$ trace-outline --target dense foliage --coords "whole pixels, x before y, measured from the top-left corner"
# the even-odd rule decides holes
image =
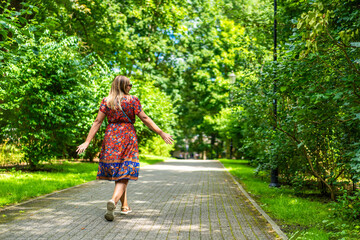
[[[19,144],[24,154],[24,160],[34,167],[41,161],[45,161],[53,157],[66,158],[77,157],[75,153],[76,146],[83,141],[97,113],[101,99],[106,96],[110,89],[110,83],[116,74],[127,74],[126,65],[120,66],[112,59],[106,58],[105,53],[84,42],[82,34],[68,34],[68,27],[61,16],[72,18],[66,11],[71,10],[78,5],[68,2],[70,9],[66,9],[67,3],[45,1],[39,5],[37,1],[27,3],[12,1],[8,1],[1,10],[1,86],[1,103],[0,122],[2,132],[1,136],[2,140]],[[175,120],[170,99],[153,85],[153,81],[147,81],[140,75],[131,77],[135,85],[132,94],[138,96],[144,104],[144,109],[149,116],[153,117],[159,126],[170,133]],[[172,148],[157,140],[157,146],[150,146],[155,135],[142,127],[138,128],[139,139],[144,152],[154,151],[167,156]],[[98,154],[104,132],[102,127],[84,156],[91,160]],[[80,6],[77,10],[84,14],[89,11]],[[94,42],[102,37],[95,35]],[[123,54],[112,52],[114,56]]]
[[[286,38],[280,37],[278,62],[266,62],[263,66],[258,78],[249,78],[243,81],[237,97],[238,104],[244,108],[236,113],[242,127],[241,153],[253,158],[260,168],[265,169],[279,167],[286,181],[295,185],[310,182],[315,178],[319,183],[323,192],[328,191],[333,199],[338,185],[357,183],[359,179],[358,171],[359,130],[359,91],[360,87],[359,56],[359,22],[353,21],[354,17],[359,15],[359,4],[353,1],[343,2],[334,2],[316,1],[308,4],[285,1],[283,11],[292,8],[291,14],[287,15],[280,11],[278,21],[289,27],[291,34],[285,34]],[[278,114],[274,117],[271,104],[274,98],[278,101]],[[257,133],[248,134],[249,130]],[[275,83],[276,87],[275,94],[273,88]],[[281,28],[280,34],[285,31]],[[277,128],[274,132],[272,127]]]
[[[200,153],[202,158],[246,158],[259,170],[279,169],[281,183],[292,185],[300,194],[310,187],[334,199],[338,194],[344,203],[355,193],[360,177],[360,57],[360,3],[352,0],[279,0],[276,18],[278,25],[277,61],[273,61],[273,1],[217,0],[193,0],[189,1],[169,0],[124,1],[110,0],[87,0],[23,1],[5,0],[0,10],[0,77],[0,114],[1,140],[20,143],[26,161],[34,165],[38,162],[55,156],[63,158],[76,157],[74,149],[85,137],[98,109],[99,102],[108,92],[111,80],[117,73],[130,76],[135,86],[132,93],[140,98],[145,110],[161,128],[176,135],[176,151]],[[166,145],[142,124],[136,122],[141,152],[167,155],[174,149]],[[93,159],[99,150],[103,136],[99,132],[86,154],[86,158]],[[237,76],[235,84],[231,84],[228,77],[232,71]],[[273,110],[273,103],[276,98],[277,116]],[[354,219],[359,217],[358,211],[352,211]]]

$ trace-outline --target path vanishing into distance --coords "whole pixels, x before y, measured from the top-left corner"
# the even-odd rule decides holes
[[[112,196],[114,183],[107,181],[94,181],[50,194],[4,209],[0,213],[7,216],[0,218],[0,239],[136,239],[260,239],[288,239],[279,228],[261,209],[248,195],[227,171],[218,160],[168,160],[164,162],[146,166],[140,169],[140,176],[138,181],[130,181],[128,187],[128,202],[133,211],[127,215],[120,215],[120,206],[115,210],[115,219],[112,223],[105,220],[106,203]]]

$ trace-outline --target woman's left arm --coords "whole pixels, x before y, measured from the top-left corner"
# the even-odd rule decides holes
[[[86,140],[83,144],[79,145],[76,151],[79,154],[83,153],[89,145],[91,141],[94,137],[99,129],[103,121],[106,116],[106,114],[100,111],[99,111],[97,116],[90,130]]]

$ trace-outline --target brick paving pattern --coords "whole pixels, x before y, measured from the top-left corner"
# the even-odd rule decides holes
[[[128,186],[128,201],[133,212],[127,215],[120,215],[120,208],[115,209],[115,221],[109,222],[104,219],[106,203],[112,195],[114,183],[106,181],[94,181],[32,201],[12,207],[1,212],[0,221],[0,239],[163,239],[276,239],[275,232],[267,221],[248,201],[219,162],[215,160],[169,160],[163,163],[147,166],[141,169],[139,180],[135,182],[131,181]]]

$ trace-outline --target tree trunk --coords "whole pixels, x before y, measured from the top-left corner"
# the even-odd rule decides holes
[[[215,142],[215,136],[213,133],[211,136],[211,144],[210,155],[210,159],[214,159],[215,158],[214,156]]]

